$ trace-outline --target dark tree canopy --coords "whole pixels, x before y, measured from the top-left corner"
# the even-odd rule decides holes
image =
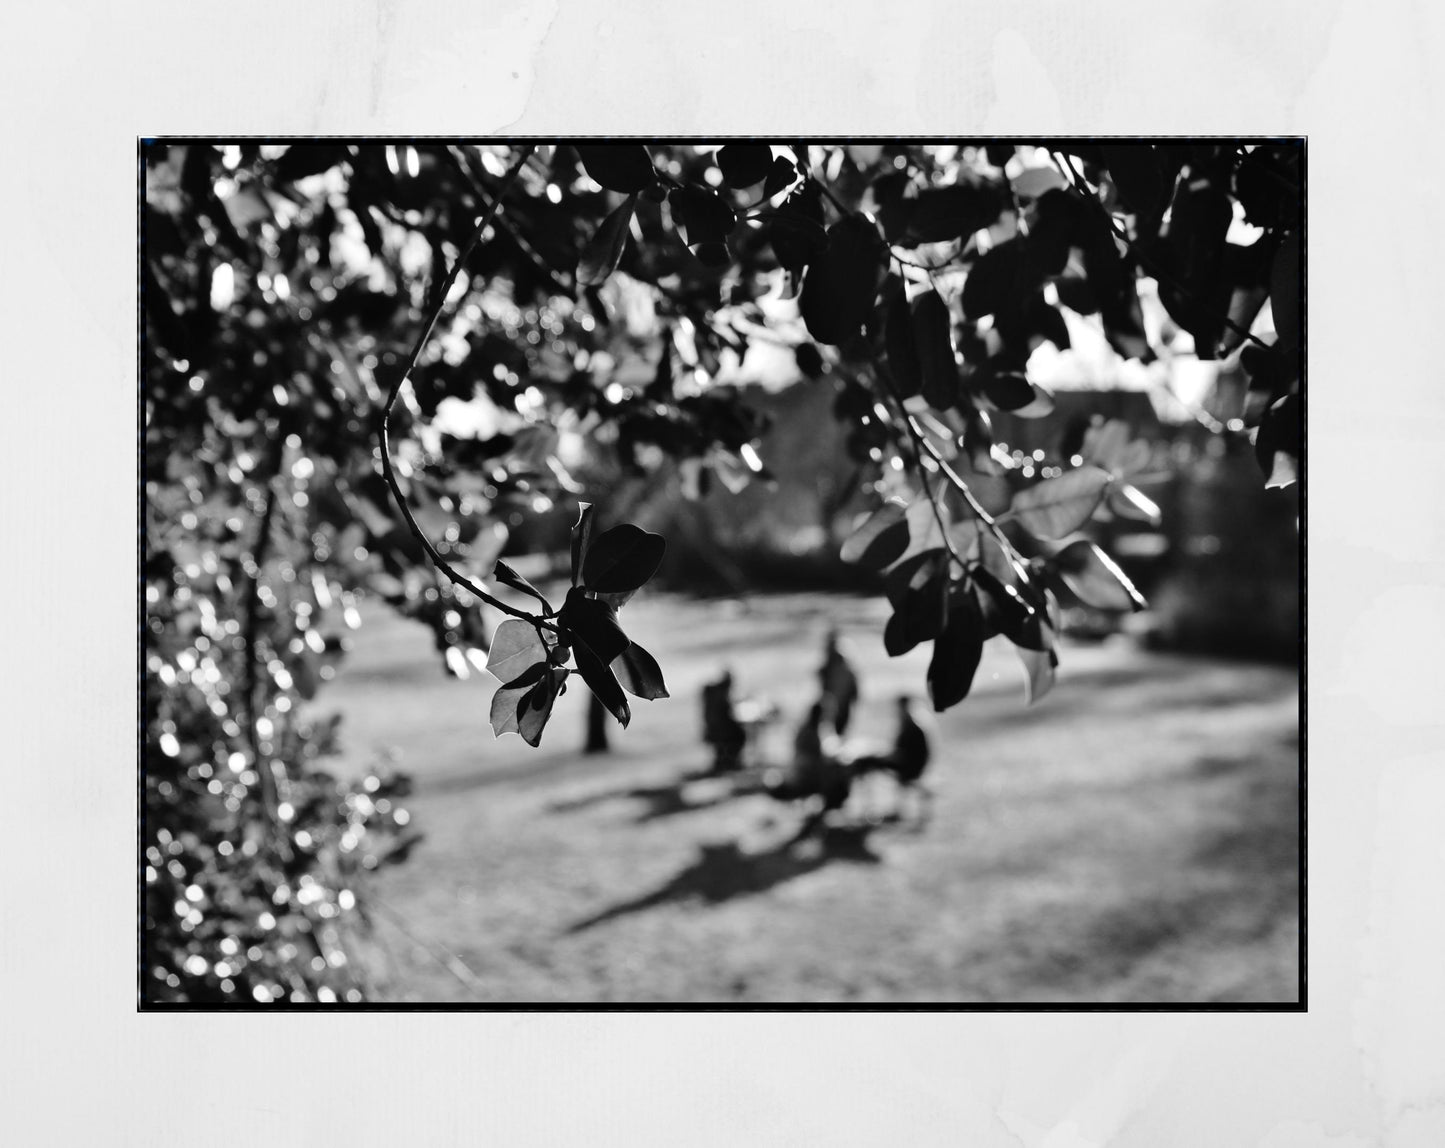
[[[691,495],[770,479],[761,416],[732,379],[757,343],[786,345],[808,385],[831,387],[858,475],[860,522],[841,557],[877,572],[894,612],[882,640],[891,655],[931,642],[927,694],[940,711],[966,698],[984,641],[999,637],[1016,647],[1035,699],[1052,685],[1061,593],[1106,610],[1135,610],[1143,600],[1119,564],[1084,531],[1100,513],[1149,518],[1158,510],[1131,482],[1150,456],[1116,421],[1085,426],[1050,465],[1021,471],[993,441],[997,418],[1048,415],[1056,397],[1030,373],[1039,347],[1069,345],[1068,313],[1097,324],[1118,357],[1141,362],[1179,351],[1240,366],[1249,394],[1226,433],[1251,437],[1264,483],[1287,486],[1302,473],[1302,147],[1297,143],[1065,141],[829,144],[735,140],[722,145],[152,142],[142,145],[145,657],[144,1000],[359,1000],[369,988],[346,954],[366,915],[357,891],[363,873],[405,855],[417,837],[399,804],[406,781],[384,771],[344,786],[322,768],[336,731],[307,707],[348,645],[364,595],[428,624],[449,673],[496,675],[491,725],[538,745],[559,692],[581,684],[625,727],[633,699],[665,699],[666,650],[645,651],[624,633],[625,603],[659,568],[665,540],[580,499],[591,471],[668,479]],[[571,585],[556,603],[501,556],[570,540]],[[569,539],[547,538],[536,524],[562,506],[575,523]],[[1165,325],[1144,321],[1157,298]]]

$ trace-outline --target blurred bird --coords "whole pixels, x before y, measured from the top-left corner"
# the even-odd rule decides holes
[[[890,773],[898,786],[894,814],[901,817],[904,793],[910,791],[919,795],[916,804],[920,825],[926,820],[926,811],[932,797],[931,791],[920,782],[932,756],[928,736],[911,711],[911,698],[906,694],[897,698],[898,727],[892,748],[885,753],[860,755],[851,761],[852,776],[860,777],[872,773]]]

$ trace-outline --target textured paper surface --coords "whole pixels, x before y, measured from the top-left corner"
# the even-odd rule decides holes
[[[500,0],[480,5],[361,0],[212,7],[166,1],[141,6],[43,5],[8,12],[5,41],[5,350],[8,651],[4,916],[0,916],[4,1139],[14,1144],[219,1145],[410,1144],[1156,1146],[1318,1148],[1445,1145],[1445,759],[1436,660],[1445,643],[1440,491],[1445,481],[1445,384],[1440,365],[1440,134],[1445,23],[1440,6],[1389,1],[956,5],[793,3],[711,6]],[[135,603],[135,136],[158,133],[990,133],[1304,133],[1309,136],[1310,463],[1309,974],[1308,1014],[559,1015],[189,1016],[134,1015]]]

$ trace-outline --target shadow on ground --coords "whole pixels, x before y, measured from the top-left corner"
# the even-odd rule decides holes
[[[604,790],[552,803],[547,807],[548,812],[565,814],[582,811],[611,801],[633,801],[642,803],[643,808],[633,820],[637,823],[708,809],[751,794],[762,792],[761,783],[754,778],[701,772],[685,775],[669,783]]]
[[[793,836],[778,845],[760,852],[746,851],[736,842],[702,846],[696,860],[652,892],[624,901],[572,925],[566,932],[575,934],[613,920],[671,903],[694,900],[715,904],[758,893],[817,870],[834,861],[877,865],[882,858],[871,849],[868,839],[874,826],[826,826],[815,837]]]

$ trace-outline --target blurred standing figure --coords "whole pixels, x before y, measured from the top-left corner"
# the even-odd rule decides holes
[[[828,630],[824,648],[824,660],[818,672],[824,717],[840,738],[845,736],[859,692],[857,676],[851,664],[842,651],[839,633],[836,628]]]
[[[733,680],[731,672],[726,669],[718,680],[704,686],[702,692],[703,728],[703,740],[712,747],[714,755],[712,772],[731,772],[740,768],[742,752],[746,743],[746,730],[735,714],[731,695]]]

